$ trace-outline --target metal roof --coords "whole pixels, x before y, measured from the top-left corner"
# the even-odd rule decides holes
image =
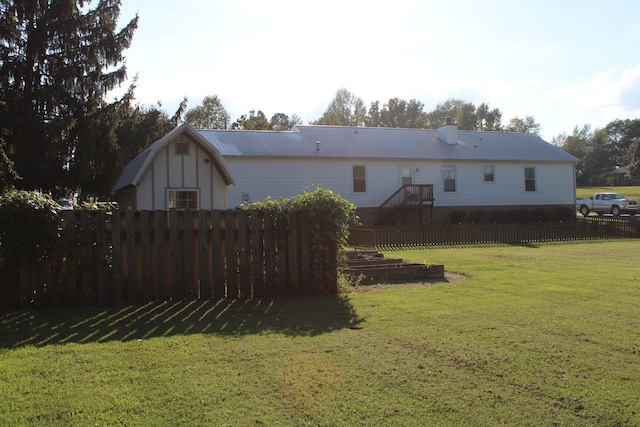
[[[450,144],[438,138],[438,131],[430,129],[377,128],[301,125],[288,132],[223,130],[199,130],[200,134],[220,151],[222,157],[271,157],[393,159],[456,160],[567,162],[577,162],[578,159],[532,134],[526,133],[463,131],[457,130],[457,144]]]
[[[157,153],[176,137],[183,134],[188,135],[208,152],[227,184],[233,183],[233,179],[224,162],[224,158],[243,157],[272,158],[326,158],[428,160],[457,161],[461,160],[576,163],[578,159],[532,134],[524,133],[465,131],[456,130],[456,144],[450,144],[438,137],[438,130],[426,129],[380,128],[300,125],[288,131],[197,130],[185,123],[149,147],[127,165],[112,191],[116,191],[125,187],[138,184]]]
[[[189,137],[195,143],[201,147],[208,155],[224,181],[228,185],[234,184],[233,178],[217,148],[203,139],[201,134],[189,124],[185,123],[151,145],[147,148],[135,158],[129,162],[112,189],[112,193],[131,185],[135,186],[139,184],[147,170],[153,162],[156,155],[172,141],[182,135]]]

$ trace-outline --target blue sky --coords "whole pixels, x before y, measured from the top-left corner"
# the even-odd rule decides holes
[[[593,1],[561,0],[454,0],[442,1],[420,0],[305,0],[181,0],[122,0],[121,19],[122,24],[138,14],[141,19],[131,47],[125,53],[129,77],[138,76],[136,99],[146,106],[161,102],[164,110],[172,115],[183,96],[189,97],[189,108],[199,104],[206,95],[218,95],[234,120],[252,110],[261,110],[269,117],[275,113],[296,114],[306,123],[320,117],[339,88],[345,88],[368,104],[377,100],[383,103],[394,97],[423,101],[427,112],[451,97],[479,104],[484,102],[503,111],[503,122],[514,116],[532,115],[542,127],[542,137],[549,141],[562,132],[570,134],[575,126],[602,127],[615,118],[640,118],[640,1],[628,0]]]

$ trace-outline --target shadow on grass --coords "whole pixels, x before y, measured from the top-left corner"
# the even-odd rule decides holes
[[[204,334],[246,335],[273,332],[293,336],[312,336],[347,328],[358,328],[362,321],[347,298],[340,296],[325,296],[304,298],[260,300],[217,300],[150,303],[142,306],[129,306],[93,308],[64,308],[23,311],[0,312],[0,348],[16,348],[26,346],[42,346],[55,344],[124,341],[179,335]]]

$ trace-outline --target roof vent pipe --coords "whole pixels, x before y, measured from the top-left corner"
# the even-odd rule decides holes
[[[316,141],[316,151],[320,151],[320,141]]]

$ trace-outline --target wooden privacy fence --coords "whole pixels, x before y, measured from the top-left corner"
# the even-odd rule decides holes
[[[292,217],[285,223],[256,211],[230,211],[127,211],[114,213],[99,211],[66,211],[63,216],[60,239],[48,256],[38,262],[24,263],[19,270],[19,300],[21,306],[47,305],[99,305],[187,299],[254,298],[311,295],[337,293],[337,242],[318,242],[310,237],[310,227],[315,226],[296,216]]]
[[[350,228],[349,244],[356,246],[381,247],[402,247],[470,244],[542,242],[580,240],[589,240],[623,238],[640,238],[640,220],[633,218],[626,219],[618,218],[589,218],[565,222],[498,224],[435,224],[412,226],[401,226],[354,227]]]

